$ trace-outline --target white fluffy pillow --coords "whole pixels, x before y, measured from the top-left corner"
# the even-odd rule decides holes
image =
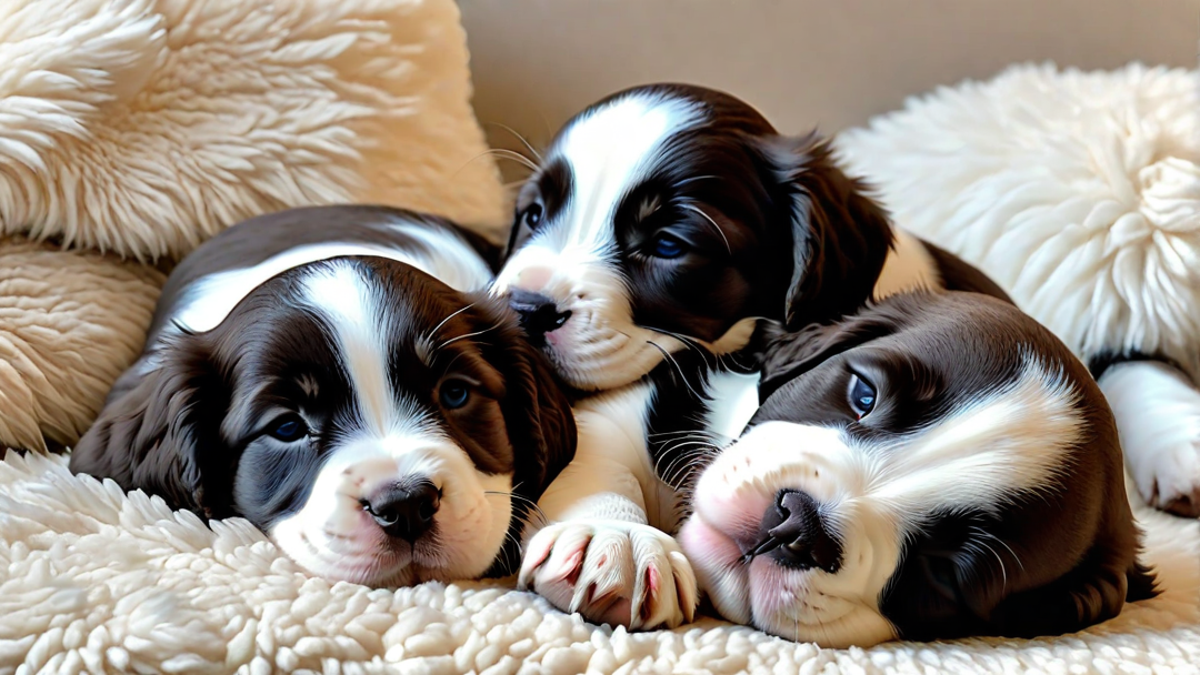
[[[1025,311],[1046,325],[1079,353],[1095,353],[1108,335],[1131,350],[1164,353],[1200,375],[1200,233],[1200,82],[1195,71],[1133,65],[1111,72],[1060,71],[1051,65],[1013,67],[986,83],[969,82],[909,100],[904,109],[875,118],[867,128],[845,131],[836,141],[850,168],[874,185],[900,225],[956,253],[991,275]]]
[[[259,213],[297,205],[351,201],[379,202],[434,212],[481,226],[499,228],[507,221],[502,185],[469,105],[470,84],[464,35],[453,0],[291,0],[285,3],[238,0],[30,0],[0,4],[0,234],[25,234],[145,260],[180,256],[224,226]]]

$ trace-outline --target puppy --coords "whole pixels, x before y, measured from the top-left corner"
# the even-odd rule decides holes
[[[1153,575],[1136,561],[1139,539],[1125,493],[1122,457],[1112,412],[1084,365],[1049,331],[1007,303],[974,293],[896,295],[837,323],[783,336],[764,361],[761,404],[745,432],[703,470],[690,497],[695,510],[678,535],[704,590],[722,616],[783,637],[832,647],[865,646],[896,638],[925,640],[976,635],[1027,637],[1073,632],[1118,615],[1124,602],[1155,596]]]
[[[207,518],[244,517],[268,534],[286,554],[315,575],[371,585],[402,585],[429,579],[459,579],[510,571],[518,557],[514,542],[529,508],[572,456],[576,436],[569,403],[543,358],[526,341],[513,313],[484,292],[492,273],[471,236],[437,219],[380,207],[340,206],[297,209],[259,217],[232,227],[199,247],[172,272],[158,305],[143,355],[117,382],[100,416],[71,454],[72,471],[113,479],[125,489],[141,489]]]
[[[724,93],[686,85],[651,85],[620,92],[579,113],[556,135],[539,168],[520,191],[507,259],[493,287],[522,315],[523,324],[566,382],[588,395],[575,406],[581,437],[575,463],[539,504],[550,525],[529,537],[521,581],[564,610],[579,611],[588,619],[638,628],[677,624],[691,616],[695,590],[691,570],[671,536],[680,516],[675,485],[685,478],[687,463],[674,456],[687,447],[661,443],[668,432],[680,440],[702,427],[721,436],[736,436],[756,404],[755,331],[763,318],[783,322],[790,328],[835,320],[873,298],[911,287],[951,288],[1005,295],[990,279],[954,257],[890,226],[887,214],[835,165],[824,142],[814,134],[798,138],[782,136],[752,107]],[[712,400],[681,406],[663,391],[696,380],[696,369],[714,373],[702,376]],[[660,474],[674,463],[670,480]]]

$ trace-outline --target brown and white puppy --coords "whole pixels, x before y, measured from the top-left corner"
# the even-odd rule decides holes
[[[72,471],[110,478],[128,490],[139,488],[209,518],[244,517],[270,535],[284,552],[309,571],[327,578],[376,585],[400,585],[428,579],[451,580],[512,571],[518,555],[515,539],[531,505],[572,456],[576,435],[569,405],[542,356],[527,343],[513,313],[484,292],[492,273],[467,234],[440,220],[380,207],[341,206],[297,209],[259,217],[234,226],[199,247],[174,270],[161,297],[142,358],[120,378],[97,422],[73,449]]]
[[[507,258],[494,286],[522,314],[525,327],[569,385],[592,395],[575,406],[581,434],[575,465],[539,504],[550,525],[529,536],[522,582],[565,610],[580,611],[586,618],[638,628],[678,624],[691,616],[695,588],[690,569],[670,535],[679,522],[674,476],[666,480],[659,472],[675,463],[675,445],[658,443],[668,432],[682,438],[699,420],[662,391],[673,377],[687,382],[709,367],[718,371],[703,417],[734,437],[756,402],[752,339],[762,318],[784,322],[791,328],[834,320],[874,297],[921,285],[1004,294],[986,277],[954,257],[891,226],[885,212],[836,166],[824,141],[815,135],[781,136],[755,109],[730,95],[694,86],[666,84],[632,88],[594,104],[568,122],[543,154],[542,164],[521,190]]]
[[[837,323],[783,336],[768,350],[761,389],[762,403],[739,440],[720,452],[698,478],[690,499],[695,510],[678,535],[704,590],[722,616],[787,638],[830,646],[867,646],[896,637],[923,640],[978,635],[1029,637],[1072,632],[1118,615],[1124,603],[1154,596],[1154,578],[1137,560],[1139,540],[1125,493],[1122,457],[1112,413],[1086,367],[1047,330],[1009,304],[974,293],[917,293],[894,296]]]

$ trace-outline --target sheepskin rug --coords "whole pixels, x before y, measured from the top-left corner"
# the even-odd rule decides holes
[[[384,203],[433,212],[484,227],[507,225],[505,194],[486,145],[472,111],[465,36],[454,0],[292,0],[281,2],[229,0],[3,0],[0,9],[0,234],[24,234],[143,260],[180,256],[224,227],[251,216],[292,206],[352,201]]]
[[[511,590],[511,582],[428,584],[394,591],[308,578],[259,532],[241,518],[214,523],[211,530],[189,513],[173,512],[160,500],[137,492],[127,495],[114,484],[70,475],[63,457],[10,454],[0,469],[0,673],[230,673],[310,672],[331,673],[654,673],[819,672],[982,673],[1136,673],[1195,672],[1200,659],[1200,523],[1137,507],[1136,513],[1148,534],[1146,559],[1158,569],[1164,594],[1128,607],[1116,619],[1076,635],[1027,641],[976,639],[937,644],[890,643],[868,649],[824,650],[709,619],[671,631],[633,633],[585,624],[577,615],[562,615],[536,596]]]

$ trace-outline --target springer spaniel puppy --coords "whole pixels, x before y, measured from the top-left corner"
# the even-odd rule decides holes
[[[703,469],[689,497],[694,510],[678,536],[706,594],[723,617],[787,638],[833,647],[866,646],[896,638],[924,640],[980,635],[1030,637],[1073,632],[1118,615],[1124,602],[1155,596],[1153,574],[1138,562],[1139,537],[1126,496],[1121,449],[1112,412],[1084,365],[1049,331],[1010,304],[974,293],[918,293],[893,296],[838,323],[784,336],[767,351],[761,388],[762,402],[745,432]]]
[[[587,619],[639,628],[676,625],[692,616],[696,587],[689,564],[670,535],[680,520],[676,484],[659,473],[671,465],[667,433],[684,435],[700,421],[682,418],[662,389],[673,377],[686,384],[697,370],[717,370],[706,414],[716,433],[735,438],[754,407],[757,376],[752,354],[757,325],[766,318],[793,328],[835,320],[875,297],[911,287],[938,287],[1004,294],[991,280],[953,256],[891,226],[885,212],[836,166],[825,143],[814,134],[796,138],[779,135],[757,111],[733,96],[693,86],[665,84],[633,88],[596,103],[565,124],[520,193],[506,261],[492,290],[507,297],[528,331],[567,383],[586,395],[575,406],[581,441],[573,464],[547,492],[539,506],[550,525],[528,533],[521,581],[562,609],[581,612]]]
[[[127,490],[139,488],[207,518],[243,517],[267,533],[287,555],[316,576],[373,585],[403,585],[430,579],[449,580],[515,572],[517,536],[529,510],[573,454],[576,434],[569,402],[543,357],[527,343],[513,312],[485,292],[492,275],[475,238],[438,219],[381,207],[338,206],[296,209],[255,218],[224,231],[192,252],[171,274],[158,305],[143,355],[117,382],[99,418],[71,453],[72,471],[112,479]]]

